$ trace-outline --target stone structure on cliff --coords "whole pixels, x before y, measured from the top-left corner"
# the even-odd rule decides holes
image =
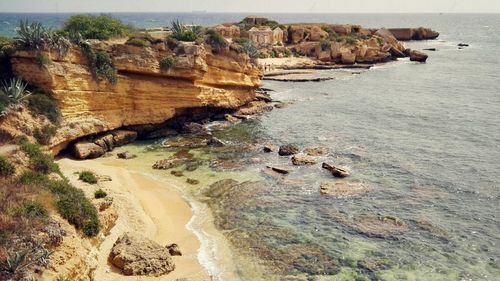
[[[265,26],[266,27],[253,27],[247,32],[248,34],[248,38],[254,42],[259,46],[264,45],[275,45],[281,43],[283,43],[283,30],[282,30],[278,27],[277,26],[274,30],[269,27]]]
[[[215,30],[221,35],[226,38],[233,38],[240,37],[241,35],[240,29],[238,26],[231,24],[223,24],[215,27]]]

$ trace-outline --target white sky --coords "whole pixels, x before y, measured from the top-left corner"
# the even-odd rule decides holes
[[[187,12],[205,10],[209,12],[236,12],[247,13],[256,12],[275,13],[427,13],[441,12],[448,13],[500,13],[500,0],[380,0],[0,0],[0,12]]]

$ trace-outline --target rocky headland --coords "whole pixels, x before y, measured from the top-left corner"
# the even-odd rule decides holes
[[[27,215],[21,212],[0,216],[0,226],[8,229],[6,236],[14,242],[12,249],[0,249],[2,265],[0,276],[16,280],[33,276],[46,280],[69,278],[80,280],[117,280],[124,275],[141,275],[182,277],[189,274],[196,280],[209,280],[195,257],[199,246],[194,235],[186,230],[172,231],[169,227],[182,228],[192,215],[188,205],[178,193],[173,197],[183,218],[176,222],[158,222],[158,216],[178,216],[173,209],[166,207],[153,210],[146,202],[154,201],[159,205],[173,193],[172,189],[162,189],[163,183],[142,175],[128,175],[128,171],[118,167],[110,168],[97,162],[78,162],[67,159],[60,160],[61,169],[52,157],[66,151],[79,160],[98,158],[115,148],[139,139],[151,139],[181,135],[197,135],[197,141],[165,140],[162,147],[195,147],[202,146],[225,147],[224,143],[206,130],[207,124],[217,119],[232,124],[285,105],[275,101],[261,87],[262,78],[276,69],[287,70],[334,69],[339,68],[368,69],[371,65],[405,57],[425,63],[427,55],[405,47],[399,40],[423,40],[436,38],[439,34],[429,29],[367,29],[357,25],[297,24],[281,25],[266,18],[248,17],[239,23],[222,25],[208,29],[172,25],[172,30],[160,34],[147,32],[99,40],[92,38],[84,40],[54,33],[35,25],[21,27],[20,36],[14,42],[1,46],[2,77],[11,78],[11,85],[3,87],[0,120],[0,184],[5,185],[0,192],[10,196],[12,188],[21,186],[26,192],[10,200],[5,212],[25,206],[26,198],[44,198],[35,217],[25,218],[22,231],[16,229],[15,220]],[[263,147],[266,152],[277,151],[280,156],[290,156],[292,166],[313,166],[326,159],[327,151],[321,148],[312,148],[302,151],[297,147],[290,145],[279,147]],[[357,196],[366,192],[367,188],[344,181],[322,183],[321,193],[332,196]],[[198,164],[188,154],[159,161],[153,165],[154,169],[169,169],[184,165],[196,168]],[[335,177],[343,178],[349,176],[349,170],[324,163],[323,167]],[[269,166],[272,174],[290,174],[294,168]],[[40,41],[26,35],[38,28],[44,32]],[[135,234],[123,234],[128,231],[139,232],[151,235],[150,240]],[[122,151],[118,158],[131,159],[135,156]],[[171,243],[178,243],[187,256],[180,260],[178,246]],[[285,63],[270,65],[266,59],[281,60]],[[187,178],[187,184],[198,185],[199,181]],[[182,172],[172,170],[172,175],[182,177]],[[228,161],[213,165],[224,168]],[[150,189],[141,189],[145,183],[154,187]],[[329,79],[315,78],[318,82]]]

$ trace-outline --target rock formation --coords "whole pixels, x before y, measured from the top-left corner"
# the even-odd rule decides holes
[[[394,37],[398,40],[404,41],[413,40],[429,40],[436,39],[440,34],[437,32],[433,30],[428,28],[421,27],[419,28],[392,28],[388,30],[394,35]]]
[[[180,42],[174,47],[165,42],[145,47],[140,47],[119,43],[111,43],[99,42],[94,44],[93,49],[104,50],[111,55],[114,67],[118,73],[118,82],[114,85],[103,79],[97,79],[90,71],[87,59],[79,47],[73,46],[66,55],[61,57],[56,51],[17,51],[13,53],[11,60],[14,73],[25,80],[53,96],[58,102],[63,119],[61,126],[51,141],[50,148],[54,154],[68,146],[73,140],[131,125],[159,124],[174,117],[185,114],[188,109],[200,108],[211,109],[215,108],[235,109],[253,100],[255,96],[255,89],[260,86],[260,70],[251,63],[248,55],[225,49],[215,54],[208,45]],[[159,62],[168,57],[174,58],[175,64],[170,69],[162,69]],[[41,66],[37,64],[36,59],[41,54],[51,61]],[[101,153],[94,145],[86,144],[93,154]]]
[[[175,268],[170,252],[173,248],[164,247],[144,237],[129,233],[125,233],[117,239],[111,250],[109,261],[126,275],[141,275],[158,276],[172,272]]]

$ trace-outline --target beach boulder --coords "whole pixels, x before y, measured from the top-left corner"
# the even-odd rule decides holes
[[[109,260],[113,265],[121,270],[124,275],[136,275],[159,276],[166,274],[174,270],[175,266],[171,257],[170,248],[164,247],[153,241],[137,234],[125,233],[117,239],[112,248],[110,253]]]
[[[136,140],[137,138],[137,132],[133,131],[125,130],[117,130],[111,132],[113,136],[114,145],[117,146],[122,146],[126,144],[130,143]]]
[[[73,147],[73,154],[76,158],[81,159],[92,159],[97,158],[105,154],[106,151],[100,146],[94,143],[90,142],[77,142]]]

